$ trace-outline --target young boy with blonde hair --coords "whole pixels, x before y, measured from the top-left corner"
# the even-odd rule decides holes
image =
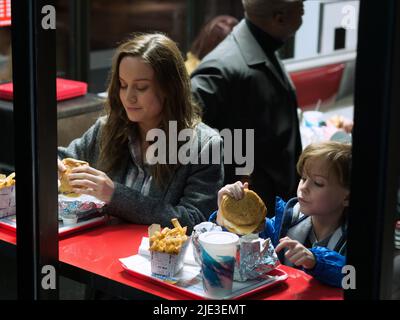
[[[271,238],[282,263],[294,267],[300,268],[320,281],[340,288],[343,275],[342,268],[345,264],[346,240],[346,214],[349,203],[350,189],[351,157],[351,145],[330,141],[308,145],[304,150],[297,163],[297,170],[301,178],[297,190],[297,197],[286,202],[278,197],[276,201],[276,216],[270,219],[266,217],[265,228],[259,235],[264,238]],[[241,181],[224,186],[218,193],[218,203],[220,203],[222,196],[226,194],[237,199],[243,198],[243,190],[249,187],[247,183],[242,184]],[[224,222],[219,218],[218,211],[211,216],[210,220],[216,219],[221,226]]]

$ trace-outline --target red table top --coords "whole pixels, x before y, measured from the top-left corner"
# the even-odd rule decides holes
[[[142,237],[147,235],[147,226],[130,224],[119,224],[98,227],[71,235],[59,241],[59,255],[60,261],[124,284],[145,292],[170,300],[189,299],[184,295],[174,292],[169,289],[135,277],[128,274],[123,269],[118,259],[136,254],[138,250]],[[322,284],[302,271],[285,266],[279,267],[289,275],[288,279],[283,283],[250,296],[249,299],[292,300],[302,300],[343,299],[343,291],[337,288],[333,288]],[[15,234],[0,228],[0,240],[15,244],[16,240]]]

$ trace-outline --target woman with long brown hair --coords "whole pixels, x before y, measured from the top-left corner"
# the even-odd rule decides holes
[[[109,214],[140,224],[160,223],[168,226],[172,217],[177,217],[183,225],[191,227],[202,221],[206,221],[209,213],[217,206],[216,195],[223,182],[223,167],[221,163],[215,164],[194,161],[183,164],[178,159],[178,149],[184,144],[168,134],[171,126],[179,133],[186,129],[192,132],[191,147],[199,152],[192,159],[200,159],[212,149],[221,149],[222,140],[218,133],[201,122],[200,110],[192,100],[189,80],[180,51],[172,40],[161,34],[140,34],[118,46],[114,56],[110,77],[106,107],[107,115],[98,119],[96,123],[80,138],[75,140],[66,148],[59,148],[59,158],[71,157],[89,162],[90,166],[77,167],[69,176],[69,180],[76,193],[93,195],[107,203],[106,209]],[[149,136],[153,136],[154,130],[165,132],[166,144],[156,152],[151,153],[157,143],[162,147],[161,141],[149,141]],[[153,161],[161,156],[162,150],[165,150],[166,161]],[[59,170],[64,172],[65,168],[59,159]]]

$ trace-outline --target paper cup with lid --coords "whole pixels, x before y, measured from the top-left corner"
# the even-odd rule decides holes
[[[203,287],[206,294],[209,298],[220,299],[232,293],[233,278],[236,258],[237,248],[239,241],[239,237],[233,233],[221,231],[213,231],[209,232],[205,232],[199,236],[201,259],[201,263],[203,283]]]

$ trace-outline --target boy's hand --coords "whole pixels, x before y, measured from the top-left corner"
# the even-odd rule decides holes
[[[218,207],[220,206],[222,199],[224,195],[228,195],[238,200],[242,199],[244,195],[243,189],[248,189],[248,184],[246,181],[243,185],[241,181],[237,181],[237,182],[233,184],[229,184],[220,189],[218,193]]]
[[[244,195],[244,189],[248,189],[248,184],[246,181],[243,185],[241,181],[237,181],[237,182],[233,184],[229,184],[220,189],[218,193],[218,209],[220,206],[221,202],[224,195],[228,195],[238,200],[242,199]],[[223,222],[221,218],[220,217],[219,212],[218,210],[216,222],[221,226],[223,226]]]
[[[306,269],[313,269],[316,263],[315,257],[312,252],[305,247],[299,241],[293,240],[288,237],[285,237],[281,239],[280,238],[278,246],[275,249],[277,253],[286,247],[287,251],[285,254],[285,257],[296,266],[301,266]]]

